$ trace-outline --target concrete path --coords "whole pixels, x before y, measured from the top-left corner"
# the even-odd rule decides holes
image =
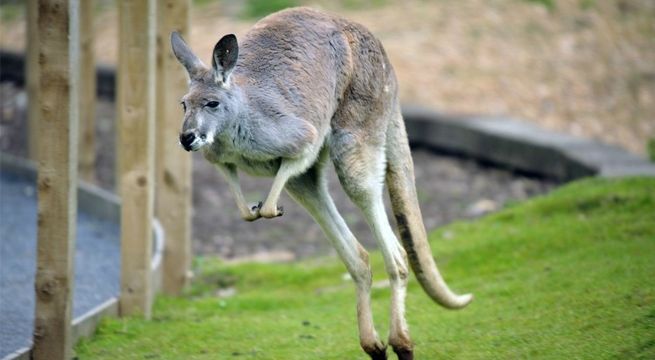
[[[5,172],[0,167],[0,359],[22,348],[30,346],[31,342],[34,313],[34,280],[36,268],[36,193],[33,181]],[[75,280],[73,317],[78,317],[110,298],[118,295],[120,268],[119,225],[105,220],[101,220],[86,213],[78,213],[77,238],[75,258]]]

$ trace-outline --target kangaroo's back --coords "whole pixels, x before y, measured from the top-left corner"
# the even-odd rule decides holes
[[[380,42],[363,26],[337,16],[303,7],[290,9],[273,14],[259,21],[246,35],[241,44],[239,58],[234,74],[243,86],[252,88],[251,93],[266,99],[263,103],[274,101],[276,105],[283,104],[296,115],[314,123],[319,132],[326,131],[331,119],[333,129],[347,128],[348,116],[338,116],[343,102],[355,101],[375,112],[382,111],[396,95],[396,84],[393,72]],[[375,125],[358,123],[358,127]],[[382,96],[385,92],[394,96]]]

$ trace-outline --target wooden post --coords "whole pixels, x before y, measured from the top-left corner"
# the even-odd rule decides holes
[[[166,235],[166,241],[163,262],[163,289],[165,293],[173,295],[179,294],[189,281],[191,258],[191,175],[192,169],[191,156],[179,146],[178,139],[183,114],[179,103],[187,88],[187,77],[183,68],[175,58],[170,47],[170,35],[172,31],[180,31],[186,38],[189,33],[190,0],[162,0],[158,9],[158,25],[157,112],[157,175],[156,198],[156,215],[163,227]]]
[[[120,189],[122,205],[121,216],[121,284],[120,307],[121,316],[139,314],[149,319],[151,311],[151,266],[152,228],[154,193],[154,153],[155,139],[154,135],[155,75],[155,0],[120,0],[119,5],[119,38],[118,93],[119,97],[117,113],[119,118],[120,138]]]
[[[95,161],[96,157],[95,142],[96,78],[96,71],[94,41],[95,34],[94,25],[94,12],[95,0],[85,0],[80,2],[80,48],[81,52],[80,57],[80,61],[81,65],[80,70],[80,110],[79,167],[79,174],[81,179],[91,183],[95,182]]]
[[[26,32],[27,36],[26,51],[26,64],[25,69],[26,87],[28,98],[28,107],[27,111],[28,123],[28,157],[36,161],[38,155],[37,141],[38,137],[38,122],[39,110],[38,106],[39,102],[38,96],[39,92],[39,67],[38,56],[39,52],[38,29],[38,1],[27,1],[26,18]]]
[[[76,229],[77,151],[78,117],[77,109],[78,95],[76,72],[78,68],[79,4],[77,0],[38,0],[39,80],[41,92],[39,102],[40,121],[38,129],[39,142],[38,151],[38,227],[37,268],[35,284],[36,298],[33,359],[71,359],[71,315],[74,274],[73,270]]]

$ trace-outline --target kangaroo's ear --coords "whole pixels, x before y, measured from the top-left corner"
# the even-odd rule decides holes
[[[238,45],[236,36],[232,33],[221,38],[215,46],[213,51],[212,62],[214,74],[214,78],[217,84],[221,86],[229,86],[229,77],[237,61],[238,53]]]
[[[198,57],[194,54],[178,32],[175,31],[171,33],[171,43],[173,52],[179,61],[186,69],[191,79],[195,79],[199,77],[202,70],[207,68]]]

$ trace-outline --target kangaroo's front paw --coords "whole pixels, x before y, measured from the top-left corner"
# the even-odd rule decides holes
[[[283,207],[275,205],[271,206],[266,206],[266,204],[264,204],[264,205],[259,211],[260,215],[265,218],[272,218],[280,216],[284,215],[283,214]]]
[[[248,213],[242,213],[242,218],[247,221],[251,222],[261,218],[261,216],[260,211],[262,206],[262,202],[260,202],[256,204],[252,204],[248,206]]]

